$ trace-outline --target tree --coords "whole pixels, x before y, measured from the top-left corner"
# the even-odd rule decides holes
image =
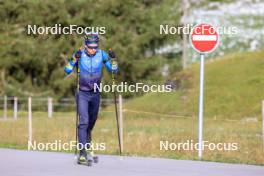
[[[71,54],[83,44],[82,36],[78,35],[27,35],[26,26],[35,24],[38,26],[53,26],[58,23],[65,27],[74,24],[81,26],[105,26],[107,30],[105,35],[101,37],[101,47],[106,50],[111,47],[117,52],[120,69],[119,79],[131,83],[141,80],[162,80],[159,68],[167,62],[166,56],[158,55],[156,49],[166,44],[174,42],[176,38],[159,34],[159,24],[168,24],[177,26],[179,22],[180,16],[179,4],[173,0],[142,0],[138,1],[130,0],[126,1],[118,0],[101,1],[103,0],[75,1],[71,0],[67,1],[61,0],[55,2],[50,0],[46,1],[5,1],[0,3],[1,33],[0,37],[1,41],[0,55],[2,59],[0,64],[2,77],[3,92],[15,95],[55,95],[59,97],[72,96],[75,88],[75,79],[66,79],[62,70]],[[105,82],[110,82],[110,77],[106,76]]]

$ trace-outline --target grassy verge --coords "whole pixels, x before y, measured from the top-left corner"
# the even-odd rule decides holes
[[[205,79],[204,116],[209,118],[226,119],[234,119],[253,118],[261,120],[261,103],[264,98],[263,90],[264,88],[264,58],[263,60],[264,50],[253,53],[241,53],[228,55],[222,58],[218,58],[205,64]],[[197,63],[180,73],[177,73],[170,79],[175,80],[181,80],[181,89],[171,93],[151,93],[135,99],[127,103],[126,107],[133,110],[154,112],[168,114],[172,114],[192,116],[196,116],[198,112],[199,79],[199,63]]]
[[[205,102],[204,141],[208,141],[211,143],[237,143],[238,150],[234,151],[208,150],[204,151],[203,159],[211,161],[240,163],[264,165],[264,158],[262,145],[261,122],[261,102],[264,98],[263,90],[264,88],[264,61],[263,59],[264,51],[253,53],[243,53],[230,55],[212,62],[206,63],[205,70]],[[134,155],[160,157],[183,159],[197,159],[197,151],[193,150],[160,150],[160,141],[168,141],[172,143],[186,142],[187,140],[197,142],[197,115],[199,84],[199,65],[197,64],[173,76],[177,78],[182,76],[187,78],[183,84],[182,89],[171,93],[150,93],[138,98],[128,101],[124,105],[125,112],[124,115],[124,143],[125,155]],[[54,118],[48,120],[47,113],[33,112],[33,139],[43,143],[61,140],[62,143],[71,141],[75,139],[75,113],[55,113]],[[0,121],[0,147],[20,148],[27,149],[27,121],[25,112],[18,112],[19,119],[15,121],[13,120]],[[106,150],[100,153],[114,154],[118,154],[116,127],[114,113],[110,112],[102,111],[99,116],[93,135],[96,143],[106,143]],[[8,112],[8,116],[12,116],[12,112]],[[109,107],[108,110],[113,110],[113,107]]]
[[[178,159],[186,159],[197,160],[197,151],[193,150],[188,151],[180,150],[160,150],[160,141],[168,141],[171,143],[185,142],[189,140],[197,141],[197,120],[194,118],[181,118],[157,116],[153,116],[142,114],[135,114],[127,111],[124,115],[124,154],[131,156],[145,156],[160,157]],[[204,140],[213,143],[238,143],[238,151],[217,151],[219,150],[209,151],[207,148],[204,152],[203,159],[211,161],[253,164],[264,165],[264,157],[262,149],[261,132],[261,122],[234,121],[214,120],[206,118],[204,124]],[[44,143],[53,142],[60,139],[62,143],[71,141],[75,139],[75,115],[72,111],[71,113],[56,113],[52,119],[48,118],[46,113],[33,113],[33,140]],[[27,129],[27,120],[26,116],[20,116],[17,121],[13,120],[0,121],[0,147],[10,148],[27,149]],[[101,112],[93,134],[94,141],[100,143],[106,143],[106,151],[98,151],[98,153],[111,154],[118,154],[118,147],[116,129],[114,114],[111,112]],[[66,152],[73,152],[71,151],[63,151]]]

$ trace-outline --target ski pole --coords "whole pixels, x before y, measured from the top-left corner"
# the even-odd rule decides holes
[[[77,87],[76,94],[76,124],[75,128],[76,126],[75,137],[76,144],[75,151],[75,157],[77,157],[77,153],[78,139],[78,129],[79,119],[78,106],[79,108],[78,104],[78,100],[79,88],[79,76],[80,72],[79,67],[79,60],[77,57],[77,84],[76,89]]]
[[[116,94],[115,87],[115,74],[113,70],[112,72],[112,84],[114,89],[113,93],[114,95],[115,111],[116,116],[117,130],[118,135],[119,149],[119,153],[121,157],[122,154],[121,148],[120,137],[120,133],[119,120],[117,108]],[[113,63],[113,57],[112,59],[112,65]]]

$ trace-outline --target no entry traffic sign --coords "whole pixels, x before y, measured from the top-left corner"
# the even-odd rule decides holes
[[[204,88],[204,55],[205,53],[209,53],[211,52],[217,47],[219,39],[219,36],[216,30],[212,25],[203,23],[202,24],[196,25],[193,29],[190,36],[190,42],[195,50],[200,53],[201,62],[200,65],[200,83],[199,104],[199,113],[198,134],[198,145],[199,143],[198,151],[198,155],[199,159],[202,159],[203,143],[203,108]]]
[[[190,41],[193,47],[197,52],[202,53],[209,53],[213,51],[217,46],[219,40],[219,36],[216,30],[212,25],[203,23],[202,24],[196,25],[192,30],[190,37]]]

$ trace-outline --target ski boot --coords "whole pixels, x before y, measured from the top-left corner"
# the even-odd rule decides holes
[[[77,163],[80,164],[90,166],[92,166],[93,158],[88,155],[86,157],[81,155],[81,156],[78,157]]]
[[[88,150],[87,149],[88,156],[89,154],[92,158],[94,163],[98,163],[99,161],[99,160],[98,156],[94,154],[93,148],[92,145],[93,147],[93,143],[91,140],[90,144],[91,144]]]
[[[90,150],[89,152],[88,150],[88,156],[89,154],[92,158],[94,163],[98,163],[99,161],[99,160],[98,156],[94,154],[94,152]]]

